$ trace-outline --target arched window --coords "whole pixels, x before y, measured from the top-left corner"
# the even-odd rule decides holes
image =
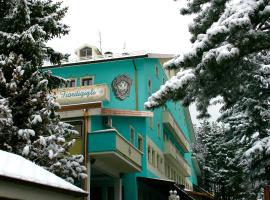
[[[80,57],[84,57],[87,58],[92,56],[92,48],[88,47],[85,47],[81,49],[80,52]]]

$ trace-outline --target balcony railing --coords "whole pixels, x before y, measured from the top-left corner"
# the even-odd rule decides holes
[[[113,165],[117,168],[123,172],[131,172],[140,171],[142,166],[141,161],[142,163],[142,153],[120,134],[117,130],[113,129],[105,129],[107,130],[96,131],[89,134],[89,138],[88,149],[90,156],[98,157],[103,160],[103,162],[109,165]]]
[[[177,165],[179,165],[181,168],[181,170],[185,176],[189,176],[191,175],[191,171],[190,167],[186,161],[176,148],[171,142],[167,141],[165,141],[164,145],[165,149],[165,153],[164,151],[165,156],[168,156],[175,160]]]
[[[185,180],[187,185],[184,186],[188,189],[188,190],[193,191],[193,185],[191,181],[190,182],[189,178],[186,178]]]
[[[166,110],[167,111],[163,111],[163,124],[169,128],[169,129],[174,135],[177,140],[177,141],[181,146],[185,152],[189,152],[190,148],[189,143],[183,133],[178,125],[171,114],[170,113],[170,112]]]
[[[137,149],[122,136],[118,133],[117,135],[116,133],[116,150],[123,155],[131,160],[139,166],[141,167],[142,156],[141,152]]]

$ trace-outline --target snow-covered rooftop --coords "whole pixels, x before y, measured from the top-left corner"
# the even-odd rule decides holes
[[[63,61],[61,66],[70,65],[81,63],[80,64],[95,62],[103,62],[113,60],[129,59],[141,57],[153,58],[164,59],[171,59],[176,56],[172,54],[171,54],[149,53],[144,51],[134,51],[136,52],[122,53],[120,54],[102,55],[93,56],[86,59],[81,60],[80,58],[76,57],[72,57],[67,61]],[[52,66],[49,62],[45,61],[43,65],[43,67],[52,67]]]
[[[21,156],[11,153],[0,150],[0,176],[12,178],[39,184],[51,187],[58,188],[75,192],[83,193],[85,194],[86,192],[78,187],[75,186],[61,178],[48,171],[32,162],[26,159]]]

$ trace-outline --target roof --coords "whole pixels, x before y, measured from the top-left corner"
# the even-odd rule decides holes
[[[158,190],[160,194],[165,194],[167,198],[170,190],[176,190],[181,200],[194,200],[187,192],[177,185],[173,180],[156,178],[155,178],[137,177],[138,182],[142,182],[145,184],[146,184],[154,189],[158,188]]]
[[[74,196],[77,196],[80,192],[82,197],[88,194],[85,191],[75,186],[61,178],[48,171],[32,162],[26,159],[21,156],[11,153],[0,150],[0,179],[11,180],[22,183],[28,183],[31,185],[39,185],[40,187],[44,187],[54,189],[58,189],[58,191],[75,192]]]
[[[133,59],[140,58],[151,58],[166,59],[170,59],[176,56],[173,54],[167,54],[151,53],[147,53],[143,51],[139,51],[141,52],[135,52],[120,54],[112,54],[112,56],[101,55],[101,56],[90,58],[92,59],[86,60],[72,60],[68,62],[62,63],[61,66],[57,65],[57,66],[52,65],[50,66],[43,66],[43,68],[53,68],[67,66],[76,65],[93,63],[104,62],[119,60]]]
[[[197,199],[209,200],[213,200],[214,199],[214,195],[210,194],[211,193],[201,192],[189,191],[185,191],[194,198]]]

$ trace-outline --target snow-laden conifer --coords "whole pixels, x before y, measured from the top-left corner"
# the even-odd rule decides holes
[[[73,143],[72,137],[76,134],[71,125],[61,122],[59,116],[56,112],[59,108],[59,104],[55,100],[51,93],[52,90],[63,84],[63,80],[54,76],[49,72],[45,72],[41,68],[44,59],[48,59],[55,64],[60,64],[63,55],[46,46],[48,40],[68,33],[68,27],[60,22],[67,10],[66,8],[61,8],[61,3],[50,0],[2,0],[0,3],[0,149],[21,155],[52,172],[62,177],[71,182],[81,179],[85,177],[85,167],[82,165],[83,161],[83,155],[70,155],[69,150]]]
[[[253,188],[249,188],[252,184],[254,180],[250,179],[246,169],[247,167],[247,163],[242,163],[235,159],[234,155],[237,153],[238,149],[235,145],[231,143],[231,135],[227,133],[225,128],[223,124],[214,122],[209,122],[205,120],[195,127],[195,132],[196,142],[193,147],[193,153],[197,157],[202,173],[200,177],[199,186],[210,192],[213,192],[215,195],[215,199],[254,199],[256,195],[253,190]]]
[[[270,127],[269,102],[270,90],[269,86],[270,80],[269,66],[270,30],[270,14],[269,10],[270,0],[190,0],[185,8],[181,10],[182,15],[193,14],[195,15],[193,22],[189,27],[192,36],[191,40],[193,44],[192,48],[185,53],[176,57],[165,64],[166,69],[178,68],[180,72],[169,80],[156,92],[150,96],[148,100],[145,104],[145,108],[152,109],[162,105],[168,100],[180,100],[186,106],[192,102],[196,102],[197,108],[200,112],[199,117],[208,116],[207,108],[210,104],[211,99],[218,97],[222,97],[223,102],[222,115],[220,119],[225,123],[229,133],[233,136],[229,142],[239,149],[234,156],[235,162],[248,164],[252,180],[256,180],[252,187],[258,188],[266,184],[270,184]]]

